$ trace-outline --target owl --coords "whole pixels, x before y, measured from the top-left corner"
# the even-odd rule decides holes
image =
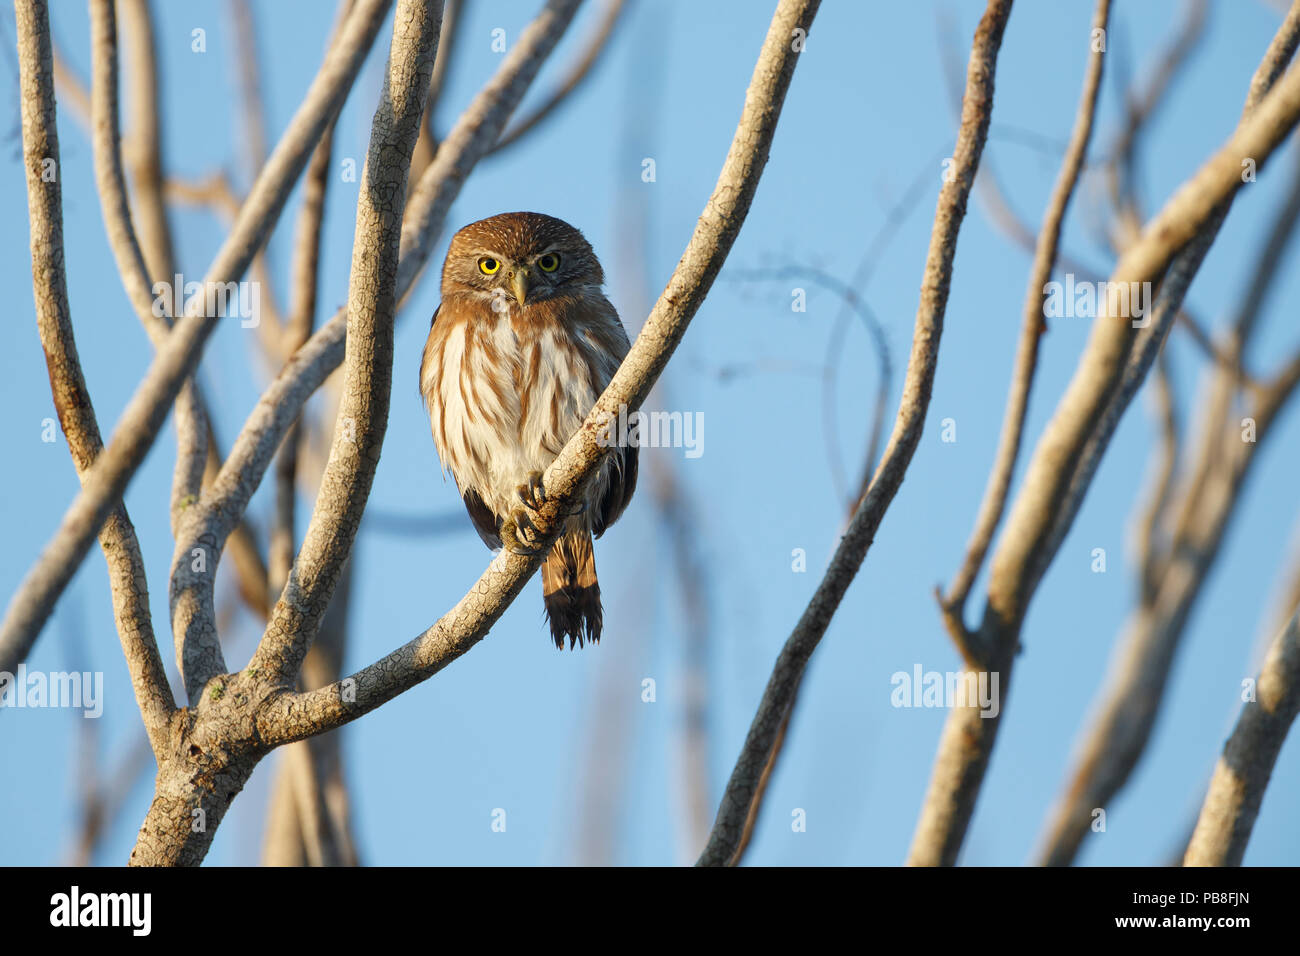
[[[435,310],[421,363],[420,384],[443,474],[451,472],[473,525],[489,548],[536,555],[524,539],[532,527],[527,514],[546,499],[541,475],[578,428],[630,349],[627,334],[616,312],[603,293],[604,272],[590,244],[576,228],[556,218],[528,211],[493,216],[465,226],[453,236],[442,271],[440,306]],[[581,502],[565,518],[562,533],[547,553],[541,570],[545,611],[556,648],[600,641],[603,614],[592,544],[627,508],[637,480],[637,447],[627,445],[608,454]]]

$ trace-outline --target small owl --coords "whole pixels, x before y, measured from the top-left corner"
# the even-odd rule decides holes
[[[530,212],[501,214],[466,225],[453,237],[443,268],[440,304],[434,314],[421,365],[419,385],[431,418],[432,432],[443,471],[452,473],[474,527],[488,546],[528,554],[519,525],[528,524],[527,511],[544,501],[541,474],[575,433],[629,351],[629,340],[616,311],[602,293],[604,274],[592,248],[578,230],[557,218]],[[622,514],[634,492],[637,475],[637,447],[618,447],[606,460],[542,565],[544,607],[556,647],[600,641],[602,610],[592,542]]]

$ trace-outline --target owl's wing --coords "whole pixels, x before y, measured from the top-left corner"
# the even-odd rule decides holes
[[[463,500],[472,523],[481,538],[490,549],[496,549],[502,546],[497,518],[475,491],[469,490],[464,493]]]
[[[611,455],[606,466],[610,481],[592,519],[593,534],[598,537],[617,520],[629,503],[635,489],[638,475],[638,450],[637,446],[625,445]],[[600,380],[593,383],[593,391],[598,395],[603,391],[630,349],[630,341],[616,311],[608,301],[601,296],[595,314],[599,320],[588,333],[588,340],[608,364],[601,371]]]
[[[624,446],[610,457],[609,474],[609,482],[605,493],[593,517],[592,527],[594,536],[599,538],[606,529],[616,521],[630,501],[636,486],[638,474],[638,448],[634,446]]]
[[[437,321],[441,306],[441,302],[435,309],[431,318],[430,333],[427,339],[421,360],[419,371],[420,378],[419,387],[422,399],[427,407],[429,403],[429,396],[425,391],[425,379],[434,346],[434,340],[433,329]]]

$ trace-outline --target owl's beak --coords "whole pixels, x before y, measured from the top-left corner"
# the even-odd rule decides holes
[[[514,297],[519,305],[524,305],[526,301],[528,285],[529,271],[526,266],[520,266],[511,277],[511,287]]]

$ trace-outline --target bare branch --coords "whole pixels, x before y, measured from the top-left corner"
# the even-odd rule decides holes
[[[1225,351],[1229,361],[1219,366],[1202,404],[1203,440],[1177,501],[1165,505],[1159,496],[1169,497],[1171,475],[1166,471],[1141,541],[1148,546],[1142,557],[1142,601],[1123,634],[1119,664],[1107,680],[1096,717],[1083,740],[1065,792],[1049,826],[1044,861],[1053,866],[1071,863],[1089,830],[1092,809],[1107,805],[1125,784],[1144,751],[1159,712],[1163,690],[1192,609],[1215,562],[1226,530],[1234,515],[1247,473],[1268,434],[1268,426],[1291,394],[1291,388],[1261,389],[1251,412],[1260,433],[1258,442],[1241,442],[1238,426],[1228,418],[1238,391],[1241,354],[1254,327],[1254,316],[1277,279],[1281,253],[1297,224],[1291,206],[1300,196],[1300,164],[1296,165],[1288,201],[1279,214],[1243,288],[1242,303]],[[1140,385],[1139,363],[1131,363],[1100,434],[1109,434],[1128,395]],[[1170,540],[1160,549],[1151,547],[1156,519],[1173,514]],[[1137,349],[1140,354],[1158,348],[1160,317]],[[1160,299],[1182,282],[1180,269],[1172,268]],[[1090,476],[1100,453],[1088,452],[1086,474]],[[1071,492],[1070,502],[1082,495]]]
[[[1300,709],[1300,610],[1296,611],[1289,623],[1272,644],[1254,687],[1255,697],[1246,703],[1218,762],[1184,860],[1186,866],[1240,866],[1275,762],[1291,725]]]
[[[241,519],[230,533],[225,552],[231,559],[236,575],[239,597],[249,611],[262,621],[267,619],[271,606],[267,561],[262,554],[254,531],[245,518]],[[203,482],[204,494],[210,494],[212,486],[219,472],[222,460],[216,435],[210,430],[210,438]]]
[[[1135,388],[1149,368],[1164,332],[1241,182],[1242,161],[1249,158],[1262,165],[1300,117],[1300,70],[1292,69],[1244,120],[1226,144],[1176,193],[1121,258],[1111,278],[1111,283],[1154,282],[1164,277],[1155,316],[1135,352],[1135,330],[1128,317],[1110,314],[1111,302],[1098,302],[1098,317],[1081,361],[1036,449],[994,555],[984,619],[979,636],[987,669],[999,672],[1005,695],[1027,605],[1074,517],[1119,416]],[[953,709],[946,724],[929,789],[912,846],[911,864],[953,864],[963,839],[1005,708],[991,718],[970,705]]]
[[[403,59],[390,61],[387,83],[376,115],[359,198],[349,294],[343,393],[333,446],[303,547],[288,578],[251,666],[268,672],[273,680],[287,684],[295,678],[332,593],[339,571],[351,548],[378,461],[387,422],[393,362],[392,347],[400,234],[410,161],[423,112],[441,24],[440,3],[432,15],[412,23],[395,23],[394,52],[404,51]]]
[[[437,111],[443,95],[454,56],[460,45],[460,33],[464,22],[463,11],[463,0],[446,0],[438,48],[425,111],[413,156],[409,178],[411,182],[419,181],[437,153],[438,143],[434,131]],[[407,194],[409,204],[413,194]]]
[[[173,240],[166,213],[161,156],[161,113],[156,48],[149,6],[146,0],[124,0],[120,6],[122,29],[129,53],[128,88],[132,119],[130,141],[125,148],[135,190],[132,218],[149,276],[170,281],[174,270]],[[113,110],[107,116],[117,129],[117,112],[115,101]]]
[[[287,745],[277,769],[263,845],[263,866],[355,866],[359,864],[342,764],[341,731],[334,731]],[[312,690],[337,680],[340,676],[351,587],[351,560],[345,564],[339,583],[321,626],[321,632],[304,661],[302,686]]]
[[[1098,713],[1082,742],[1067,789],[1051,819],[1043,861],[1053,866],[1071,863],[1088,831],[1092,808],[1103,806],[1124,786],[1145,749],[1156,720],[1172,664],[1192,610],[1215,561],[1251,467],[1277,413],[1294,394],[1300,377],[1282,377],[1259,396],[1246,413],[1256,421],[1258,441],[1243,442],[1237,425],[1224,419],[1231,394],[1223,389],[1212,389],[1204,402],[1209,408],[1200,416],[1210,423],[1190,478],[1182,492],[1172,536],[1162,553],[1153,555],[1143,600],[1125,629],[1118,664],[1102,692]]]
[[[135,229],[145,267],[145,277],[171,283],[177,270],[164,193],[161,154],[161,109],[158,96],[159,82],[151,14],[146,0],[127,0],[121,4],[123,30],[130,52],[129,86],[134,126],[127,148],[135,194],[135,206],[128,216],[125,196],[112,195],[122,184],[117,153],[118,125],[115,50],[102,48],[98,58],[106,60],[107,76],[96,78],[94,102],[101,120],[95,123],[93,136],[97,165],[106,171],[98,177],[101,197],[111,196],[111,233],[128,236]],[[173,532],[182,507],[199,496],[210,442],[209,416],[195,377],[190,379],[179,393],[174,417],[178,442],[178,457],[174,474],[171,508]],[[126,262],[135,265],[137,256],[117,253],[119,273]],[[138,279],[126,279],[129,294]],[[124,244],[128,250],[135,240],[126,237]],[[170,328],[171,315],[162,319]]]
[[[1135,150],[1132,146],[1141,132],[1141,124],[1149,119],[1163,97],[1168,83],[1181,68],[1197,42],[1203,25],[1198,23],[1197,0],[1190,0],[1182,31],[1163,57],[1150,86],[1132,102],[1129,120],[1138,122],[1137,128],[1126,128],[1120,139],[1129,143],[1115,148],[1116,157],[1109,166],[1121,160],[1132,164],[1135,160]],[[1033,255],[1037,246],[1036,235],[1014,210],[997,176],[991,158],[985,157],[976,184],[976,191],[992,223],[1016,244]],[[1133,181],[1131,175],[1125,178],[1112,170],[1113,197],[1123,228],[1117,228],[1109,238],[1113,246],[1126,247],[1136,240],[1140,231],[1136,201],[1131,188],[1122,196],[1118,193],[1121,180],[1130,187]],[[1195,317],[1185,307],[1178,310],[1175,319],[1207,357],[1216,362],[1231,363],[1230,357],[1216,347]],[[1057,258],[1064,269],[1087,282],[1097,283],[1104,277],[1067,252],[1060,251]]]
[[[156,348],[161,348],[171,327],[171,315],[156,315],[150,273],[136,233],[127,198],[120,151],[117,78],[118,64],[114,0],[95,0],[90,4],[92,35],[92,131],[97,184],[110,244],[130,301]],[[169,284],[174,273],[170,237],[161,195],[161,176],[159,168],[156,87],[152,42],[147,9],[137,0],[123,4],[132,11],[136,42],[133,88],[139,132],[135,153],[140,174],[137,192],[142,198],[141,221],[147,224],[155,275]],[[171,519],[174,533],[182,508],[199,494],[207,455],[208,433],[207,416],[192,377],[177,395],[175,420],[179,450],[172,492]]]
[[[780,722],[773,740],[771,750],[756,783],[753,796],[738,840],[729,862],[733,866],[738,865],[742,862],[752,840],[770,781],[784,748],[792,718],[799,699],[799,690],[802,685],[803,674],[800,674],[790,695],[790,702]]]
[[[110,246],[131,305],[157,349],[163,345],[170,330],[171,315],[156,316],[153,308],[154,296],[145,260],[135,232],[128,203],[120,146],[118,115],[118,66],[115,4],[110,0],[95,0],[91,3],[92,95],[92,135],[95,157],[96,178]],[[171,262],[157,262],[157,266],[166,270]]]
[[[91,102],[89,90],[81,78],[73,70],[60,49],[56,47],[53,50],[53,70],[58,96],[71,110],[76,119],[88,130],[91,125]]]
[[[1207,0],[1186,0],[1181,26],[1174,39],[1160,57],[1150,78],[1140,94],[1128,96],[1125,124],[1116,141],[1108,167],[1111,197],[1117,211],[1123,211],[1127,205],[1136,216],[1134,170],[1138,144],[1152,118],[1163,103],[1176,78],[1186,65],[1204,36],[1208,10]]]
[[[267,154],[266,137],[266,125],[257,42],[257,35],[247,0],[227,0],[235,39],[234,46],[237,56],[234,72],[238,78],[239,105],[243,121],[243,139],[245,150],[245,160],[250,176],[256,176],[265,163]]]
[[[757,792],[807,662],[860,567],[876,531],[903,478],[921,434],[933,384],[958,235],[991,119],[996,59],[1011,6],[1010,0],[990,0],[974,38],[951,178],[941,189],[924,273],[912,347],[899,410],[885,454],[868,491],[844,534],[823,580],[780,653],[730,779],[700,865],[724,865],[734,862]]]
[[[46,162],[58,169],[59,159],[48,12],[44,0],[21,0],[16,5],[22,100],[22,126],[31,229],[33,289],[40,338],[44,349],[54,402],[79,478],[85,481],[102,449],[101,435],[78,358],[68,302],[64,266],[60,175],[46,176]],[[133,526],[119,497],[110,501],[109,517],[98,534],[109,570],[115,619],[139,708],[153,749],[159,753],[165,744],[175,708],[153,632],[143,560]],[[31,644],[5,642],[0,647],[0,670],[13,672]]]
[[[349,340],[344,409],[363,419],[357,430],[359,440],[378,422],[381,437],[388,389],[384,374],[391,375],[391,353],[399,232],[409,165],[435,56],[442,7],[422,0],[401,0],[396,14],[383,91],[374,118],[362,189],[358,200],[357,231],[349,305],[349,324],[358,341]],[[234,741],[240,730],[254,735],[258,702],[239,689],[226,696],[227,683],[237,687],[247,681],[261,693],[275,690],[276,682],[262,678],[254,665],[247,672],[223,676],[202,672],[213,660],[186,656],[184,676],[193,706],[188,711],[189,724],[176,748],[161,763],[153,802],[141,828],[131,858],[132,865],[197,864],[205,855],[217,825],[267,749],[254,740]],[[175,573],[172,587],[190,613],[184,649],[215,630],[215,622],[202,605],[211,606],[211,578],[199,582]],[[377,442],[361,456],[355,447],[341,469],[333,456],[326,474],[321,500],[330,495],[329,483],[362,485],[359,501],[364,505],[367,466],[355,459],[368,458],[370,476],[379,451]],[[334,51],[346,46],[354,25],[351,19]],[[194,829],[188,822],[201,812],[205,825]],[[354,18],[364,10],[364,0],[353,11]],[[210,680],[215,684],[210,694],[202,693]],[[274,154],[266,169],[276,167]]]
[[[703,844],[708,834],[710,809],[708,715],[709,689],[707,657],[711,627],[707,592],[709,576],[708,564],[700,553],[698,512],[672,465],[659,456],[650,456],[648,461],[652,492],[659,517],[668,536],[683,618],[682,709],[679,751],[679,769],[682,779],[680,826],[687,853],[693,856]]]
[[[128,404],[108,445],[87,474],[82,490],[68,510],[56,534],[18,588],[0,625],[0,661],[22,661],[60,594],[155,439],[184,381],[194,373],[204,344],[215,325],[215,318],[203,317],[196,297],[194,310],[181,319]],[[255,185],[232,232],[209,269],[204,286],[242,276],[256,250],[263,244],[329,118],[338,110],[382,21],[390,0],[361,0],[348,23],[343,41],[331,51],[290,126]],[[199,667],[221,668],[220,660],[210,659]]]
[[[434,114],[444,92],[454,58],[459,51],[458,45],[459,32],[465,22],[464,15],[466,0],[447,0],[444,9],[438,52],[431,79],[425,121],[421,134],[423,136],[431,130]]]
[[[1099,0],[1094,14],[1090,39],[1092,48],[1070,141],[1039,232],[1026,294],[1021,332],[997,452],[962,566],[939,603],[947,629],[969,664],[978,664],[978,651],[964,622],[965,603],[1002,516],[1020,448],[1031,389],[1037,366],[1039,341],[1046,328],[1044,309],[1046,290],[1058,252],[1063,220],[1078,180],[1092,132],[1105,56],[1105,45],[1096,43],[1097,30],[1104,34],[1109,22],[1110,0]]]
[[[571,94],[582,85],[603,53],[625,7],[625,0],[606,0],[603,15],[582,53],[572,65],[565,78],[543,103],[504,132],[498,142],[489,150],[488,155],[492,155],[513,145],[533,130],[556,111]]]
[[[1230,344],[1227,351],[1235,367],[1240,367],[1244,351],[1263,309],[1265,299],[1274,286],[1272,279],[1276,276],[1284,254],[1295,238],[1297,221],[1300,217],[1300,142],[1296,142],[1293,147],[1294,172],[1286,198],[1276,213],[1266,241],[1254,263],[1252,279],[1244,285],[1239,306],[1233,320]]]
[[[286,358],[293,355],[310,337],[316,316],[322,227],[329,182],[334,126],[331,120],[315,149],[304,180],[303,195],[296,229],[292,267],[291,312],[280,344]],[[268,586],[271,594],[279,594],[286,584],[294,557],[297,464],[300,451],[302,424],[297,422],[290,431],[279,452],[276,474],[275,508],[271,529],[268,562]],[[335,43],[350,1],[345,0],[330,44]]]
[[[1169,368],[1168,349],[1162,349],[1157,363],[1153,393],[1159,417],[1161,436],[1158,466],[1152,494],[1139,522],[1137,536],[1136,558],[1140,571],[1140,588],[1144,604],[1153,601],[1157,590],[1157,567],[1159,555],[1167,543],[1158,539],[1159,529],[1174,489],[1181,442],[1181,431]]]
[[[234,38],[235,58],[234,71],[237,76],[239,114],[243,131],[244,165],[250,178],[255,178],[263,167],[267,159],[265,98],[262,89],[261,64],[253,15],[247,0],[227,0]],[[257,251],[252,264],[253,273],[259,285],[259,305],[261,313],[258,329],[264,347],[274,347],[272,368],[277,368],[286,357],[281,339],[283,319],[276,298],[268,243]],[[331,37],[331,46],[337,39],[339,30],[351,8],[351,0],[343,0],[340,14]],[[235,195],[234,187],[228,179],[224,181],[236,203],[231,221],[242,203]]]

